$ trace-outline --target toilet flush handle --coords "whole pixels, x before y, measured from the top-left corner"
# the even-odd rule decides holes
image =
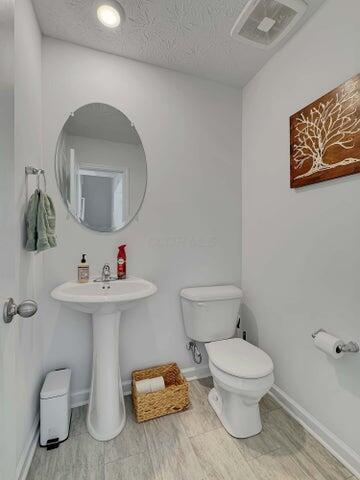
[[[201,307],[205,307],[206,306],[205,303],[201,302],[197,302],[197,306]]]

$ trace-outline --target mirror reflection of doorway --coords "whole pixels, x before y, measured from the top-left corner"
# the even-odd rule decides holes
[[[78,208],[77,215],[85,224],[90,225],[101,231],[108,231],[114,229],[126,219],[128,214],[129,196],[129,184],[128,173],[126,169],[119,171],[112,171],[94,167],[86,169],[80,168],[78,175],[78,200],[77,204]]]

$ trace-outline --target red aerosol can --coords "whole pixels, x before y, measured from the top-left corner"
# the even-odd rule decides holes
[[[125,245],[121,245],[118,247],[117,266],[117,275],[118,279],[125,279],[126,277],[126,250],[125,252],[126,245],[124,244]]]

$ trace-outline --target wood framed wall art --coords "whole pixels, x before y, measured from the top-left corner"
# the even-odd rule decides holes
[[[360,172],[360,73],[304,108],[290,117],[290,188],[295,188],[335,178]]]

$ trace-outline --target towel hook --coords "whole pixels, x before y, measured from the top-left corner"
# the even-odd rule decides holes
[[[40,176],[42,175],[44,183],[44,190],[46,193],[46,183],[45,170],[43,169],[39,169],[35,167],[30,166],[26,166],[25,169],[25,174],[27,179],[28,175],[36,175],[37,177],[37,189],[40,190]]]
[[[40,190],[40,176],[42,175],[44,186],[44,191],[46,194],[46,179],[44,170],[40,170],[37,175],[37,189]]]

